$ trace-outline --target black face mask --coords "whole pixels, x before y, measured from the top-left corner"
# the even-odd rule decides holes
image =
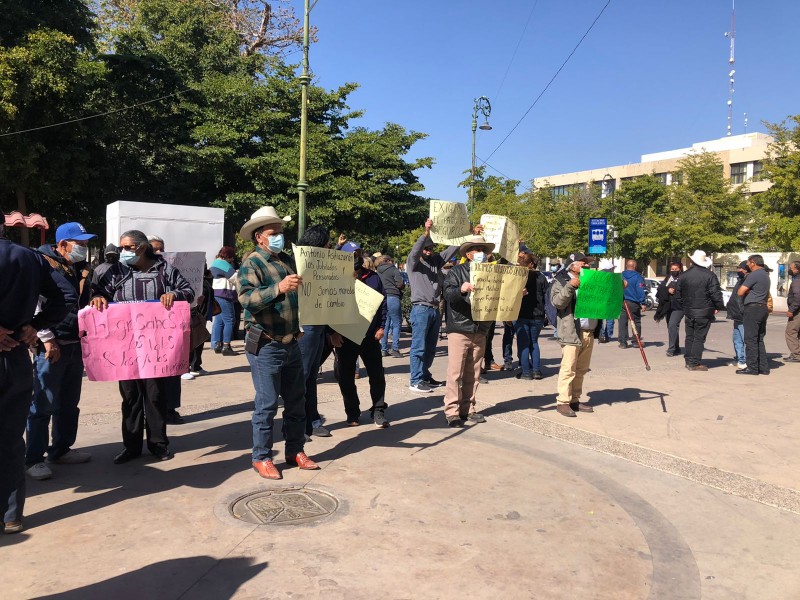
[[[363,257],[355,257],[354,260],[354,266],[355,270],[361,270],[364,264],[364,260]]]
[[[673,277],[677,278],[680,274],[680,272],[670,272],[670,275]]]

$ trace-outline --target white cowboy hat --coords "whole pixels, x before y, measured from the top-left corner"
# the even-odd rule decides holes
[[[467,252],[471,251],[476,246],[484,246],[486,249],[486,254],[491,252],[495,249],[495,244],[486,242],[482,236],[469,236],[465,242],[459,247],[459,253],[462,257],[466,257]]]
[[[270,224],[279,223],[283,224],[291,221],[291,216],[279,217],[273,206],[266,206],[259,209],[251,215],[251,219],[244,224],[240,231],[240,237],[245,240],[251,240],[255,230]]]
[[[702,267],[707,268],[711,266],[713,262],[711,258],[703,251],[698,249],[694,251],[693,255],[689,255],[689,259],[695,264]]]

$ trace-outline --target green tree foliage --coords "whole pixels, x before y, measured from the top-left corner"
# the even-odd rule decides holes
[[[788,117],[784,122],[776,124],[765,123],[775,141],[768,146],[768,155],[764,161],[761,178],[770,180],[774,184],[766,192],[755,195],[753,199],[756,211],[754,220],[756,243],[756,247],[762,250],[783,251],[796,250],[800,245],[800,114]]]
[[[648,249],[638,245],[643,226],[650,216],[663,214],[667,200],[667,189],[654,175],[648,175],[621,182],[620,190],[608,195],[600,200],[603,216],[609,219],[609,223],[613,225],[617,235],[613,250],[618,256],[642,259],[646,258]]]

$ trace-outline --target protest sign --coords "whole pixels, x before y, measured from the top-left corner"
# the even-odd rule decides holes
[[[384,300],[384,295],[360,281],[355,280],[355,298],[359,312],[352,318],[350,323],[331,324],[332,328],[343,336],[360,345],[363,340],[372,321],[381,304]]]
[[[112,303],[102,312],[88,306],[77,313],[84,367],[90,381],[118,381],[176,376],[188,372],[190,328],[190,305],[180,300],[169,311],[159,302]]]
[[[485,214],[481,216],[480,222],[484,227],[483,236],[486,241],[495,244],[495,252],[510,262],[516,263],[518,259],[519,247],[519,230],[517,225],[512,221],[506,217],[497,215]]]
[[[522,290],[526,285],[529,271],[527,267],[491,264],[477,264],[473,262],[470,266],[470,282],[475,288],[471,293],[470,297],[472,317],[474,321],[510,321],[518,318],[522,299]]]
[[[195,298],[192,303],[192,307],[197,305],[197,297],[203,295],[203,278],[205,270],[206,260],[206,256],[204,252],[164,252],[161,255],[165,261],[177,269],[188,282],[193,289]]]
[[[430,217],[433,223],[430,232],[431,240],[435,243],[451,246],[462,244],[471,233],[470,225],[466,207],[464,203],[430,200]]]
[[[580,276],[580,285],[577,291],[577,297],[575,311],[575,318],[583,318],[609,320],[618,319],[622,310],[623,294],[623,287],[621,275],[617,273],[583,269]]]
[[[305,246],[294,246],[294,253],[297,272],[304,280],[298,291],[300,325],[328,325],[351,322],[357,319],[357,308],[355,294],[354,261],[352,253],[322,248]]]

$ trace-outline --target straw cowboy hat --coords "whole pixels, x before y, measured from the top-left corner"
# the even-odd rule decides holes
[[[272,224],[279,223],[284,224],[291,221],[291,216],[279,217],[273,206],[264,206],[253,213],[251,219],[244,224],[240,231],[240,237],[245,240],[252,240],[253,232],[257,229]]]
[[[486,242],[482,236],[469,236],[465,242],[460,246],[459,253],[462,257],[466,257],[467,252],[471,251],[475,246],[482,246],[486,248],[485,252],[489,253],[493,251],[495,247],[495,244]]]
[[[713,262],[711,258],[704,251],[697,249],[699,250],[695,250],[693,254],[688,256],[691,261],[695,264],[702,267],[707,268],[711,266]]]

